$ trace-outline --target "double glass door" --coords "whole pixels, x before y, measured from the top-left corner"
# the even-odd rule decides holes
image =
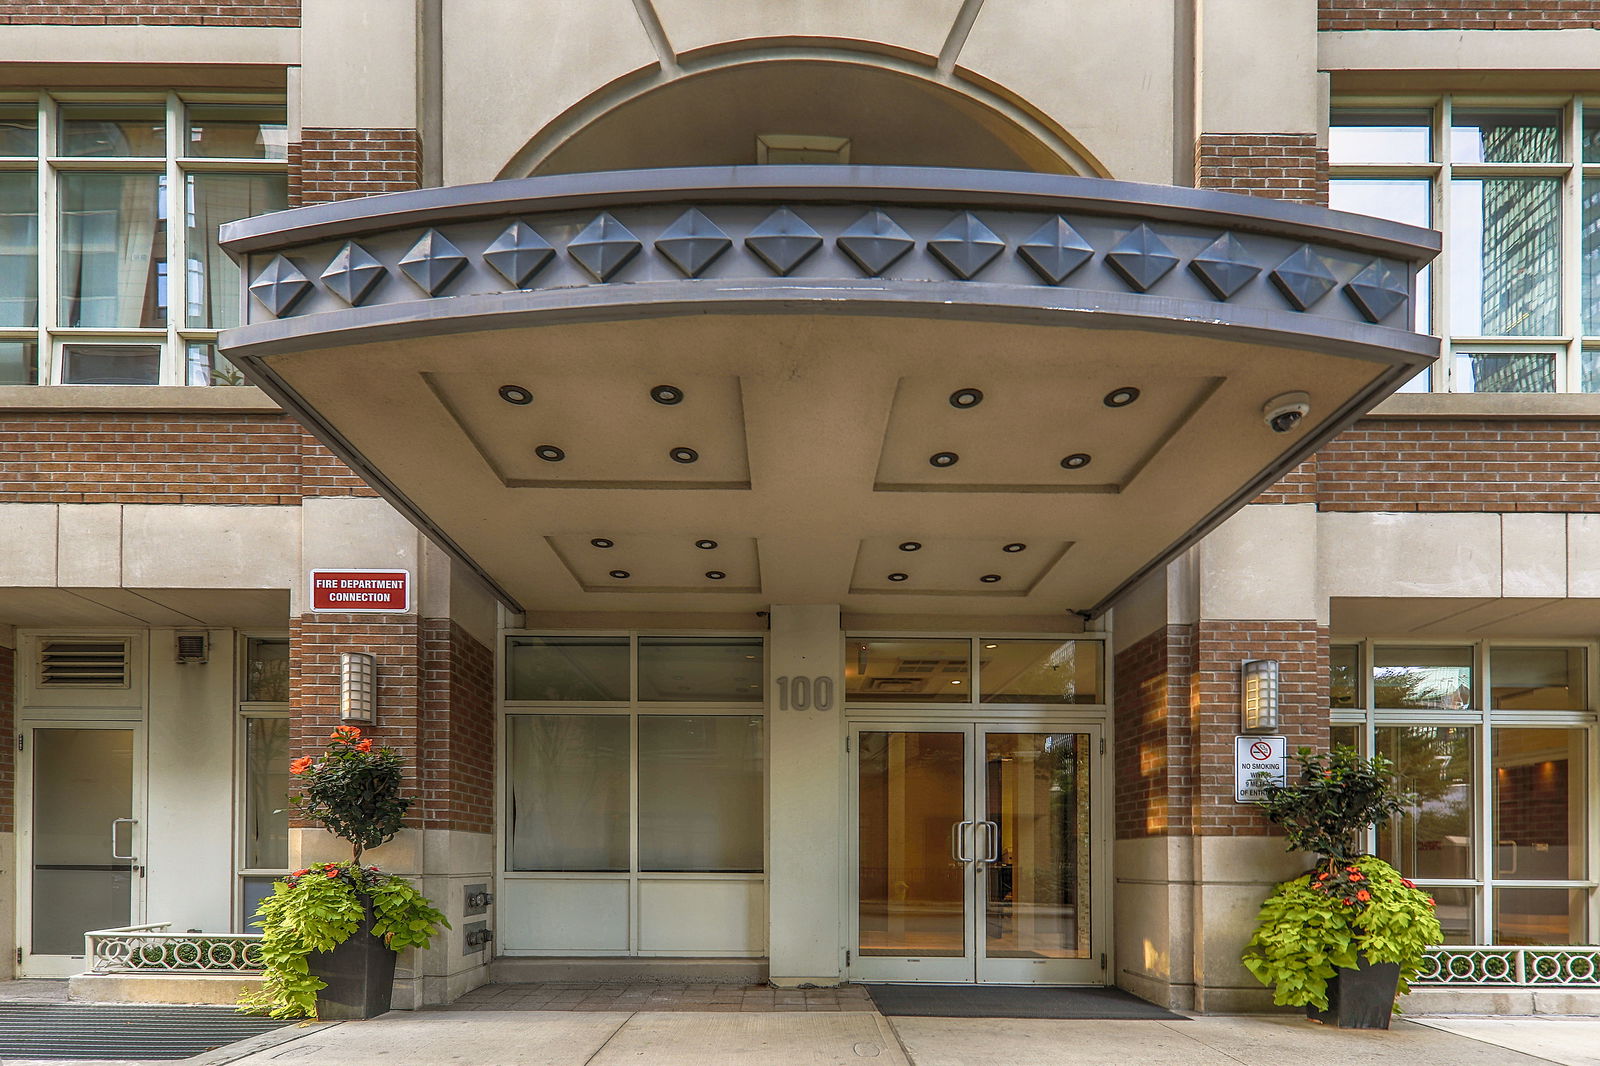
[[[1098,726],[1047,727],[973,724],[897,724],[852,726],[850,741],[853,808],[851,978],[866,981],[892,981],[1103,984],[1103,940],[1110,926],[1096,910],[1104,895],[1096,889],[1104,863],[1094,789],[1102,773]]]

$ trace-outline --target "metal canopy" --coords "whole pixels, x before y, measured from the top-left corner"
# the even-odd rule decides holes
[[[481,573],[510,607],[555,611],[748,609],[774,602],[839,602],[864,613],[1040,614],[1107,607],[1133,580],[1188,546],[1431,361],[1438,341],[1411,331],[1416,273],[1439,249],[1434,232],[1278,201],[1178,188],[1035,174],[917,168],[737,167],[579,174],[404,193],[293,210],[225,225],[222,242],[245,271],[245,324],[222,335],[224,353],[437,541]],[[1269,412],[1301,400],[1309,413],[1284,433],[1269,427]]]

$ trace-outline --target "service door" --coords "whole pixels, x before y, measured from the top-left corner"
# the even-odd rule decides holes
[[[88,931],[126,926],[139,920],[143,874],[143,835],[137,815],[139,730],[129,726],[78,722],[28,725],[22,732],[22,762],[19,921],[20,975],[28,977],[62,977],[85,971],[84,934]]]
[[[853,831],[849,974],[855,981],[1103,984],[1106,924],[1096,913],[1102,897],[1104,837],[1095,800],[1102,758],[1099,726],[906,723],[854,726],[849,737]]]

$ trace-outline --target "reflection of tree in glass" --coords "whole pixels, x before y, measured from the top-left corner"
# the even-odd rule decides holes
[[[1419,853],[1463,847],[1471,831],[1471,746],[1468,730],[1455,727],[1380,728],[1376,736],[1380,752],[1393,761],[1396,787],[1411,797],[1405,808],[1410,817],[1387,825],[1380,838],[1380,852],[1408,874],[1435,876],[1466,876],[1469,871],[1454,872],[1438,868],[1437,858],[1427,863],[1428,870],[1418,870]]]
[[[1450,666],[1380,666],[1374,666],[1374,690],[1376,706],[1380,708],[1461,709],[1469,706],[1471,701],[1470,668]]]

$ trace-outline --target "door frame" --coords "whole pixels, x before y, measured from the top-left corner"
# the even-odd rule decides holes
[[[1112,796],[1109,775],[1109,723],[1104,713],[1067,710],[1028,710],[974,715],[882,713],[859,713],[846,717],[844,827],[846,861],[841,889],[844,914],[845,979],[856,982],[895,982],[1068,985],[1106,985],[1112,983],[1111,957],[1113,938],[1111,857]],[[984,952],[985,898],[977,883],[985,874],[970,862],[964,875],[967,916],[966,953],[962,958],[929,959],[920,973],[907,972],[907,966],[894,957],[862,958],[859,953],[859,737],[862,731],[902,731],[963,733],[967,747],[963,783],[965,819],[977,819],[984,801],[984,762],[980,746],[986,733],[1078,733],[1090,736],[1090,873],[1084,886],[1092,903],[1089,959],[1053,960],[986,959]],[[1039,980],[1027,975],[1035,963],[1055,972]],[[984,837],[974,829],[965,833],[974,849]]]
[[[129,730],[132,741],[132,765],[130,815],[135,819],[130,851],[137,859],[129,864],[139,872],[131,878],[129,926],[144,921],[146,867],[148,858],[148,840],[146,730],[143,722],[123,720],[89,720],[69,718],[32,718],[17,723],[17,736],[24,738],[16,769],[17,831],[15,871],[16,896],[15,937],[19,955],[16,970],[18,978],[62,978],[83,972],[88,964],[84,955],[38,955],[31,952],[32,937],[35,757],[37,752],[36,730],[44,729]]]

